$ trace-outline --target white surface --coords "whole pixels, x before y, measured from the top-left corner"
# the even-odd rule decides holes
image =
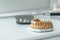
[[[45,39],[43,40],[59,40],[60,39],[60,35],[59,37],[57,37]]]
[[[17,26],[16,25],[15,18],[13,17],[11,18],[0,18],[0,40],[16,40],[16,28]]]
[[[12,12],[24,11],[33,10],[40,9],[40,11],[43,10],[47,10],[45,9],[50,10],[51,6],[51,0],[0,0],[0,13],[2,13],[9,12],[7,13]]]
[[[41,39],[41,38],[45,38],[45,37],[51,37],[51,36],[60,35],[60,27],[59,26],[60,26],[60,20],[53,20],[51,19],[51,21],[53,22],[54,25],[54,31],[53,32],[47,32],[47,33],[36,33],[36,32],[29,31],[28,28],[30,25],[19,25],[19,24],[16,24],[16,21],[14,17],[10,17],[10,18],[0,18],[0,40],[19,40],[20,39],[20,40],[28,40],[31,39],[32,40],[32,39]],[[39,17],[39,18],[41,18]],[[39,15],[40,16],[40,15]],[[37,16],[36,17],[37,17]],[[43,16],[42,16],[43,17]],[[44,18],[43,18],[44,19]],[[48,19],[49,19],[49,18]]]

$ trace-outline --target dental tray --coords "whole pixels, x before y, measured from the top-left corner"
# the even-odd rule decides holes
[[[32,19],[35,17],[31,15],[18,15],[20,16],[15,16],[16,20],[16,23],[21,24],[30,24]]]

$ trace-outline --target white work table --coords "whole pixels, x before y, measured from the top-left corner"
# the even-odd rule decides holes
[[[50,32],[43,33],[39,33],[33,32],[28,29],[29,26],[30,28],[30,25],[21,25],[20,23],[20,25],[16,23],[16,21],[15,17],[10,17],[6,18],[0,18],[0,40],[32,40],[41,39],[49,37],[56,36],[60,35],[60,20],[55,19],[57,20],[54,19],[50,19],[50,17],[44,17],[47,18],[46,20],[48,20],[49,18],[50,22],[51,20],[54,26],[54,31]],[[45,18],[41,18],[44,16],[39,16],[41,15],[35,17],[40,17],[38,18],[43,19]]]

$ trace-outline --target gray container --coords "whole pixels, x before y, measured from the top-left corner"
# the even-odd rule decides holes
[[[14,17],[16,17],[16,22],[19,24],[30,24],[32,19],[35,17],[31,15],[19,15]]]

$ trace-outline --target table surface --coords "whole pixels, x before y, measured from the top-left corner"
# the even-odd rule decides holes
[[[50,19],[48,16],[47,18],[45,17],[47,19],[42,18],[44,16],[36,16],[34,17],[38,17],[43,20],[44,19],[44,20],[48,20],[49,18],[50,22],[51,20],[54,26],[54,31],[50,32],[43,33],[39,33],[33,32],[28,29],[29,26],[30,28],[30,25],[25,25],[17,24],[16,21],[15,17],[4,18],[0,18],[0,40],[23,40],[27,39],[25,40],[32,39],[30,40],[35,39],[39,39],[43,38],[48,37],[59,35],[60,35],[60,26],[59,28],[60,24],[60,20],[54,19]]]

